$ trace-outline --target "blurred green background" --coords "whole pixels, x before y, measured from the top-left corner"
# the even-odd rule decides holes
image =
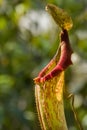
[[[87,0],[45,0],[47,1],[41,0],[0,0],[0,130],[41,130],[37,115],[36,106],[35,107],[34,84],[33,79],[37,76],[39,72],[50,60],[54,55],[57,49],[59,41],[59,37],[60,28],[56,26],[56,25],[47,12],[44,10],[46,3],[51,3],[55,4],[64,9],[70,14],[73,20],[74,25],[69,34],[71,45],[74,51],[72,58],[74,64],[66,70],[65,84],[66,82],[66,88],[75,95],[75,107],[77,111],[80,120],[85,130],[87,130]],[[65,106],[66,117],[69,130],[77,130],[74,118],[73,113],[69,105],[69,101],[66,101]]]

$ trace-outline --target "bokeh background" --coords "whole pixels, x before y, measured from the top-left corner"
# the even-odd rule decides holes
[[[67,90],[75,95],[75,107],[79,118],[83,126],[84,130],[87,130],[87,0],[45,0],[47,1],[41,0],[0,0],[0,130],[41,130],[37,115],[34,92],[34,84],[33,79],[37,76],[39,72],[50,60],[54,55],[57,49],[59,42],[59,34],[60,30],[49,15],[44,9],[47,3],[51,3],[55,4],[64,9],[71,15],[74,24],[73,28],[69,31],[69,35],[72,47],[74,51],[72,58],[74,64],[66,70],[65,81],[65,86]],[[74,118],[73,113],[69,104],[69,99],[65,104],[65,110],[67,122],[69,130],[77,130],[76,124]]]

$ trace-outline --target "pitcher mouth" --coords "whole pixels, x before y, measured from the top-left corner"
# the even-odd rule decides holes
[[[58,60],[56,62],[56,59],[57,57],[54,58],[54,60],[52,59],[45,68],[44,67],[40,73],[39,72],[38,78],[37,76],[34,80],[35,83],[42,83],[53,78],[54,77],[59,75],[57,74],[59,74],[63,71],[70,65],[72,65],[71,56],[73,52],[71,47],[70,44],[67,30],[63,30],[62,32],[61,30],[61,36],[60,34],[61,39],[60,44],[60,48],[61,52],[60,50],[60,56]],[[55,65],[53,67],[52,66],[55,62]],[[56,53],[57,55],[55,56],[58,56],[58,53]],[[51,67],[53,68],[49,69]]]

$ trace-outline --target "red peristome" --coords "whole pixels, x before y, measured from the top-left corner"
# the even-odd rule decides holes
[[[73,52],[71,48],[69,40],[68,33],[65,29],[61,34],[61,44],[60,42],[61,49],[61,53],[60,58],[58,64],[58,66],[59,64],[64,71],[68,66],[72,64],[71,57],[71,56]]]
[[[40,80],[42,79],[40,77],[36,77],[35,79],[34,77],[34,82],[37,83],[42,82]]]
[[[59,66],[56,66],[51,72],[43,77],[40,78],[40,82],[43,82],[52,78],[55,76],[56,76],[62,71],[64,70]]]
[[[40,72],[37,78],[39,80],[34,80],[38,82],[43,82],[52,78],[55,76],[57,76],[61,71],[65,70],[68,66],[72,64],[71,57],[71,55],[73,52],[70,45],[68,34],[67,30],[63,30],[61,33],[61,40],[60,45],[61,49],[61,53],[59,61],[53,70],[49,73],[45,75],[45,74],[49,67],[52,63],[52,61]]]

